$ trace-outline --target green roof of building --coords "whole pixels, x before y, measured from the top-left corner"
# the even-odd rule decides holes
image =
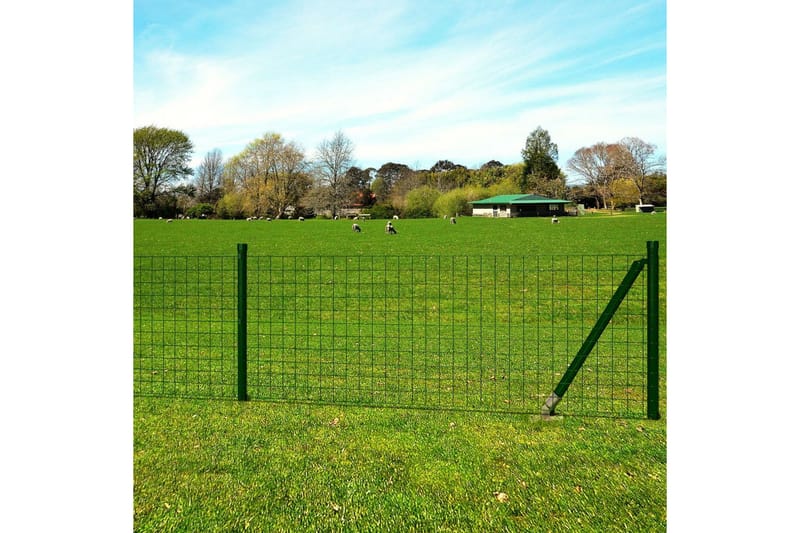
[[[526,204],[565,204],[570,202],[566,200],[556,199],[552,199],[537,195],[529,194],[514,194],[512,195],[500,195],[476,201],[468,202],[474,205],[517,204],[515,205]]]

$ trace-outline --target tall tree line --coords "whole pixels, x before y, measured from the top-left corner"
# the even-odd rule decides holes
[[[402,163],[388,162],[377,168],[360,168],[354,165],[355,145],[341,130],[319,143],[310,159],[299,144],[271,131],[251,142],[240,152],[224,162],[220,149],[209,151],[193,173],[188,166],[194,148],[187,135],[177,130],[150,126],[134,130],[134,211],[137,216],[174,216],[178,213],[194,216],[214,216],[223,218],[307,216],[311,214],[336,217],[346,209],[369,209],[377,216],[422,216],[468,214],[470,201],[498,194],[531,193],[549,197],[567,199],[597,207],[615,207],[645,202],[662,203],[666,201],[665,159],[655,156],[656,146],[635,137],[628,137],[611,144],[600,142],[578,149],[565,166],[581,178],[580,183],[568,186],[565,175],[558,166],[558,146],[540,125],[529,134],[521,151],[522,162],[507,165],[493,159],[472,170],[446,159],[439,160],[430,169],[416,170]]]

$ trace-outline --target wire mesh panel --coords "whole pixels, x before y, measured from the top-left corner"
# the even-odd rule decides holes
[[[183,257],[139,256],[134,258],[134,394],[145,396],[162,396],[228,398],[236,397],[236,257]]]
[[[248,311],[249,393],[255,399],[404,407],[522,412],[539,412],[636,256],[536,257],[399,256],[375,257],[253,257],[248,259]],[[646,407],[646,310],[644,283],[640,279],[631,290],[562,402],[561,412],[617,416],[642,416]]]
[[[248,259],[247,314],[248,389],[251,399],[441,409],[538,412],[593,327],[633,261],[635,256],[496,257],[448,256],[254,257]],[[140,395],[222,398],[236,398],[237,374],[237,257],[176,257],[142,256],[134,258],[134,393]],[[641,417],[646,409],[646,283],[638,279],[591,352],[560,405],[560,413]]]

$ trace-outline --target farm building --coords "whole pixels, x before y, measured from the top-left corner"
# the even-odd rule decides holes
[[[490,217],[547,217],[555,215],[561,216],[566,214],[565,205],[571,203],[567,200],[553,199],[531,194],[515,194],[513,195],[501,195],[471,202],[473,208],[472,215]]]

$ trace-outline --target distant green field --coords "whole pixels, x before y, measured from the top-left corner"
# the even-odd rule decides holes
[[[163,220],[134,220],[134,255],[168,254],[173,255],[236,255],[236,243],[248,243],[250,255],[500,255],[529,256],[533,255],[628,254],[644,253],[646,240],[660,240],[664,258],[666,254],[666,213],[654,215],[637,214],[593,215],[560,218],[560,224],[552,224],[549,218],[525,218],[499,219],[460,217],[455,225],[441,219],[414,219],[394,221],[398,235],[386,235],[383,230],[386,220],[358,221],[363,230],[360,234],[351,231],[352,220],[323,220],[325,219],[261,221],[176,220],[170,224]]]
[[[548,422],[530,416],[288,404],[137,397],[134,403],[134,515],[136,531],[661,531],[666,528],[666,421],[567,418]],[[399,235],[385,235],[382,220],[358,221],[364,232],[352,233],[349,220],[213,221],[134,221],[134,256],[235,256],[237,243],[248,243],[249,253],[264,276],[276,269],[269,257],[288,256],[279,266],[298,264],[295,257],[349,257],[341,261],[372,265],[377,257],[512,257],[594,257],[607,254],[644,256],[646,240],[660,240],[662,295],[666,289],[666,214],[625,214],[562,218],[557,226],[548,219],[484,219],[463,217],[454,225],[439,219],[394,221]],[[309,310],[298,305],[291,285],[277,283],[275,291],[260,296],[270,314],[275,297],[292,302],[287,313],[308,317]],[[335,296],[351,302],[354,315],[372,319],[371,312],[346,292]],[[290,376],[298,361],[283,360],[266,375]],[[278,330],[296,335],[299,320],[281,314]],[[438,304],[435,292],[420,293],[427,308]],[[662,363],[661,412],[665,416],[666,378]],[[665,362],[665,315],[661,309],[661,352]],[[512,312],[500,310],[491,320],[512,320]],[[354,372],[343,376],[360,387],[362,379]],[[383,286],[381,276],[368,278],[370,286]],[[152,333],[147,336],[148,349],[158,349]],[[181,328],[163,318],[164,329]],[[367,270],[355,269],[359,281]],[[304,320],[313,327],[322,319]],[[475,384],[490,376],[474,376]],[[202,322],[202,302],[196,306]]]

